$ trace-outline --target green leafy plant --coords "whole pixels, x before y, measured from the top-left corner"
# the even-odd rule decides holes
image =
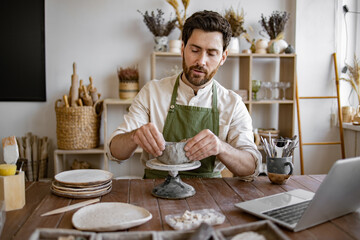
[[[172,31],[175,28],[177,19],[169,20],[170,21],[165,21],[164,16],[163,18],[164,13],[161,9],[157,9],[157,14],[155,14],[153,10],[150,14],[146,10],[144,14],[138,10],[139,13],[143,16],[143,20],[146,25],[152,34],[157,37],[158,36],[168,36]]]
[[[263,14],[261,16],[261,20],[259,21],[261,25],[267,34],[269,35],[270,39],[276,39],[280,33],[284,32],[285,27],[290,15],[285,11],[283,12],[278,11],[274,11],[270,16],[268,20]]]
[[[244,28],[244,13],[242,8],[241,14],[240,12],[235,11],[232,7],[226,10],[225,9],[225,14],[224,16],[230,24],[232,31],[232,37],[239,37],[242,33],[246,33],[246,31]]]
[[[352,85],[352,90],[357,94],[359,106],[360,104],[360,60],[356,58],[356,55],[354,55],[353,64],[353,66],[351,66],[347,64],[346,65],[348,69],[347,76],[348,74],[348,78],[340,78],[340,79],[350,83],[351,87]]]
[[[122,82],[137,82],[139,79],[139,74],[138,69],[135,65],[134,67],[130,67],[122,68],[120,67],[117,72],[118,73],[118,77],[121,83]]]

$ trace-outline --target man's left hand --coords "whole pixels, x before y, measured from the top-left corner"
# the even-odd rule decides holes
[[[188,140],[187,144],[186,144],[184,149],[186,152],[186,156],[192,161],[198,161],[213,155],[217,155],[221,153],[222,149],[222,146],[223,142],[212,132],[208,129],[204,129],[192,138]]]

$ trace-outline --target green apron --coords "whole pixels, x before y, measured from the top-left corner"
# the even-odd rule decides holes
[[[181,73],[177,78],[174,86],[170,106],[165,123],[163,131],[163,135],[166,142],[178,142],[184,139],[188,139],[193,137],[204,129],[208,129],[218,136],[219,132],[219,113],[217,109],[217,95],[216,86],[213,82],[212,93],[213,93],[212,104],[212,108],[207,108],[182,105],[176,105],[177,92]],[[220,172],[213,172],[215,163],[216,156],[211,156],[202,160],[199,168],[189,171],[179,171],[179,176],[187,178],[208,178],[221,177]],[[169,172],[151,169],[145,169],[145,173],[144,178],[166,178]]]

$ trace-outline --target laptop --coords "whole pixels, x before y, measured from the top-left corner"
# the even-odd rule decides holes
[[[300,189],[296,189],[291,191],[260,198],[235,204],[235,206],[247,212],[262,218],[268,219],[295,232],[300,231],[319,224],[355,211],[360,207],[360,192],[359,188],[360,182],[360,157],[355,157],[336,161],[323,181],[315,193]]]

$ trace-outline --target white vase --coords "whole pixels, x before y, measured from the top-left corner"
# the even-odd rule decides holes
[[[170,40],[169,43],[169,52],[176,53],[181,53],[182,40],[181,40],[175,39],[177,40]]]
[[[155,52],[165,52],[167,51],[168,37],[166,36],[155,36],[154,39],[155,42],[154,49]]]
[[[228,53],[239,53],[240,51],[240,49],[239,38],[235,37],[232,37],[228,47]]]
[[[268,46],[269,48],[269,53],[284,53],[285,49],[287,48],[288,44],[285,40],[281,39],[279,40],[274,40],[274,39],[270,41]]]

